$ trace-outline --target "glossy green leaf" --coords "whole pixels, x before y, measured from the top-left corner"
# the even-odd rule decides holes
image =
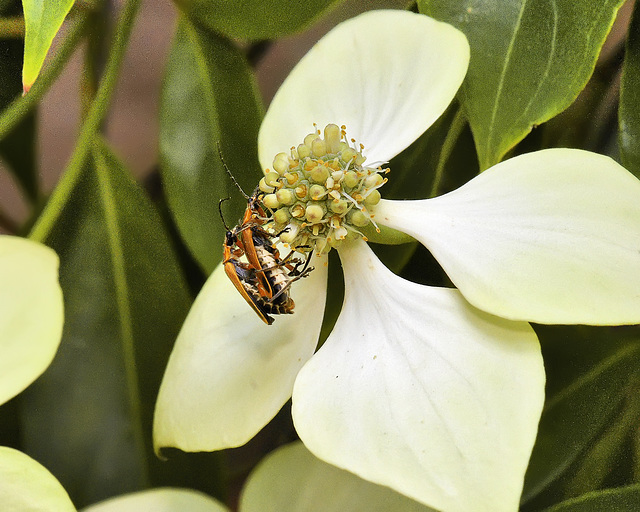
[[[23,397],[22,415],[24,450],[47,466],[61,481],[78,506],[148,486],[165,467],[154,456],[151,446],[151,423],[155,398],[172,345],[189,306],[189,298],[178,266],[158,214],[122,166],[104,146],[95,146],[92,161],[86,167],[47,240],[60,256],[60,280],[65,300],[66,323],[59,351],[51,366]]]
[[[624,166],[640,178],[640,3],[636,2],[628,31],[625,56],[620,89],[619,124],[620,130],[619,137],[620,155]]]
[[[625,487],[592,492],[580,497],[563,502],[546,510],[545,512],[637,512],[640,508],[640,485],[632,485]]]
[[[201,493],[192,490],[172,488],[159,488],[120,496],[101,502],[83,509],[82,512],[210,512],[228,512],[228,509],[215,500]]]
[[[295,0],[244,0],[240,2],[231,2],[227,0],[175,0],[176,4],[190,17],[196,22],[230,38],[249,39],[255,40],[264,39],[275,39],[304,29],[329,10],[344,0],[306,0],[302,2]]]
[[[240,501],[240,512],[388,512],[428,512],[432,509],[416,502],[388,488],[368,482],[348,472],[326,463],[313,456],[300,442],[282,447],[268,456],[261,462],[250,476],[243,490]]]
[[[563,486],[565,496],[578,496],[596,489],[604,487],[612,472],[619,470],[618,466],[625,460],[625,446],[631,435],[635,432],[640,421],[640,395],[637,380],[634,386],[630,384],[624,392],[625,398],[622,410],[609,424],[606,429],[576,466],[568,483]]]
[[[221,247],[225,229],[218,210],[220,198],[232,197],[231,201],[223,204],[226,224],[234,225],[246,206],[246,201],[225,172],[220,158],[218,146],[228,167],[246,191],[251,194],[262,174],[257,159],[257,134],[262,114],[262,109],[253,77],[243,57],[237,49],[221,38],[195,26],[183,19],[180,23],[169,59],[161,99],[160,135],[161,171],[169,206],[182,236],[197,261],[207,272],[211,272],[221,258]]]
[[[481,168],[485,169],[495,164],[536,125],[548,120],[568,107],[582,90],[592,73],[600,50],[623,0],[495,0],[454,0],[446,2],[435,0],[417,0],[421,12],[454,25],[465,33],[471,45],[471,60],[467,76],[461,90],[460,97],[469,119],[476,143]]]
[[[632,342],[616,342],[601,334],[604,330],[590,329],[582,331],[571,328],[538,327],[538,332],[543,345],[549,380],[547,399],[541,418],[538,435],[525,480],[522,502],[528,502],[565,474],[576,460],[604,434],[618,415],[625,402],[625,391],[640,364],[640,344]],[[565,357],[549,352],[548,347],[559,343],[568,347]],[[557,374],[569,374],[571,378],[562,375],[557,379]],[[554,367],[554,359],[561,362]]]
[[[5,447],[0,447],[0,502],[3,512],[40,512],[44,511],[67,512],[76,512],[75,508],[64,488],[48,470],[37,462],[19,451]]]
[[[54,38],[75,0],[55,0],[51,1],[39,0],[22,0],[25,20],[25,51],[22,78],[24,92],[28,92],[35,81],[42,67],[44,60]]]

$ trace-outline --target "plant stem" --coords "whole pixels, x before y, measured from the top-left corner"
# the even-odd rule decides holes
[[[466,123],[466,119],[462,108],[458,108],[445,139],[441,151],[436,169],[434,178],[429,197],[435,197],[438,193],[444,173],[444,167],[450,156],[456,143],[459,138]]]
[[[93,140],[107,112],[114,90],[138,9],[140,5],[140,0],[127,0],[123,8],[116,26],[114,38],[107,61],[105,72],[100,82],[96,95],[83,124],[74,150],[69,162],[42,213],[36,222],[29,236],[33,240],[42,241],[46,239],[68,200],[79,178],[92,146]]]
[[[71,25],[68,35],[64,39],[50,64],[46,66],[26,96],[16,98],[2,113],[0,117],[0,139],[2,139],[17,126],[20,121],[35,107],[52,84],[58,77],[64,66],[71,56],[83,34],[88,17],[88,13],[83,12],[72,18]]]
[[[25,32],[25,27],[24,18],[21,16],[15,16],[13,17],[0,17],[0,39],[20,39],[24,38]]]

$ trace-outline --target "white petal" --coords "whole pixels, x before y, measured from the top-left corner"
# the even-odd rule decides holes
[[[7,447],[0,447],[0,502],[2,511],[21,512],[39,512],[44,511],[67,512],[75,512],[76,510],[65,490],[55,477],[43,466],[23,453]]]
[[[250,476],[242,492],[239,509],[243,512],[414,512],[426,512],[433,510],[387,488],[373,484],[316,458],[301,443],[297,442],[278,449],[263,460]]]
[[[371,11],[340,24],[322,38],[296,66],[276,94],[262,123],[258,140],[260,162],[263,168],[270,168],[275,155],[301,143],[305,135],[313,131],[314,121],[321,130],[328,122],[347,126],[347,136],[365,145],[365,155],[370,163],[386,161],[406,148],[442,114],[455,95],[466,73],[469,59],[469,47],[465,36],[455,28],[422,15],[397,10]]]
[[[156,449],[171,446],[187,451],[209,451],[239,446],[245,443],[270,421],[290,397],[294,380],[300,368],[312,355],[317,343],[326,299],[326,258],[313,257],[313,264],[316,268],[308,277],[295,283],[291,292],[296,304],[294,315],[279,315],[271,326],[265,325],[235,289],[220,266],[213,272],[198,296],[181,330],[167,366],[157,401],[154,422],[154,442]]]
[[[229,509],[210,497],[202,493],[188,489],[168,488],[157,488],[115,497],[85,508],[81,512],[228,512]]]
[[[573,323],[599,325],[640,323],[640,181],[608,157],[584,151],[568,149],[550,149],[516,157],[494,166],[452,193],[427,201],[381,202],[376,210],[376,221],[414,236],[430,250],[454,283],[472,304],[493,314],[507,318],[545,323]]]
[[[0,235],[0,354],[0,405],[22,391],[38,377],[50,364],[60,343],[63,323],[63,302],[62,293],[58,280],[58,272],[59,260],[54,251],[38,243],[17,237]]]
[[[363,241],[340,250],[346,284],[344,305],[331,336],[300,372],[293,391],[293,414],[295,426],[303,442],[316,456],[371,481],[388,486],[427,505],[443,511],[499,512],[516,510],[544,399],[544,369],[538,341],[529,324],[493,317],[470,306],[457,290],[422,286],[400,279],[383,266]]]

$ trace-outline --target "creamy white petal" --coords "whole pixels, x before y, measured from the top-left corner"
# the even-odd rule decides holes
[[[544,368],[537,337],[528,324],[500,319],[471,307],[457,290],[422,286],[403,280],[386,269],[362,241],[340,250],[346,284],[344,305],[334,329],[324,345],[300,371],[293,392],[293,420],[301,439],[316,456],[373,482],[386,485],[429,506],[448,512],[495,512],[516,510],[544,399]]]
[[[0,354],[0,404],[17,395],[42,374],[51,362],[61,341],[63,322],[63,302],[62,293],[58,280],[58,271],[59,261],[55,252],[41,244],[17,237],[0,234]]]
[[[516,157],[494,166],[455,191],[437,198],[423,201],[382,201],[376,209],[376,221],[414,236],[430,250],[465,297],[477,307],[501,317],[545,323],[574,323],[599,325],[640,323],[640,181],[610,158],[590,152],[570,149],[549,149]]]
[[[296,66],[277,92],[262,123],[258,140],[260,162],[263,168],[270,168],[275,155],[301,143],[305,135],[313,131],[314,121],[321,130],[328,122],[347,126],[347,135],[365,146],[365,155],[370,163],[386,161],[406,148],[442,114],[455,95],[466,73],[469,59],[469,47],[465,36],[455,28],[422,15],[398,10],[368,12],[340,24],[323,37]]]
[[[0,447],[0,507],[3,511],[16,512],[39,512],[44,511],[67,512],[77,511],[65,490],[55,477],[43,466],[22,452],[8,447]]]
[[[243,512],[426,512],[433,510],[387,488],[373,484],[354,475],[322,461],[313,456],[301,443],[297,442],[280,448],[265,458],[251,474],[242,491],[239,510]]]
[[[326,297],[326,259],[313,256],[315,269],[308,277],[293,284],[291,293],[296,303],[294,315],[278,315],[271,326],[265,325],[230,283],[221,265],[211,275],[198,296],[180,332],[167,366],[156,405],[154,421],[154,443],[157,449],[164,447],[176,447],[186,451],[209,451],[238,446],[247,442],[270,421],[290,397],[294,380],[299,370],[314,352],[320,330]]]
[[[85,508],[81,512],[229,512],[229,509],[210,497],[200,492],[188,489],[170,488],[157,488],[118,496]]]

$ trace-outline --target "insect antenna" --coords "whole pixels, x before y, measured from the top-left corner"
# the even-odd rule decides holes
[[[231,197],[227,197],[219,200],[219,213],[224,226],[227,231],[230,231],[230,229],[225,222],[221,207],[223,202],[231,199]]]
[[[250,196],[246,194],[235,178],[226,164],[223,157],[220,141],[217,141],[217,147],[220,159],[225,170],[235,185],[240,191],[244,197],[248,200],[250,199]]]

